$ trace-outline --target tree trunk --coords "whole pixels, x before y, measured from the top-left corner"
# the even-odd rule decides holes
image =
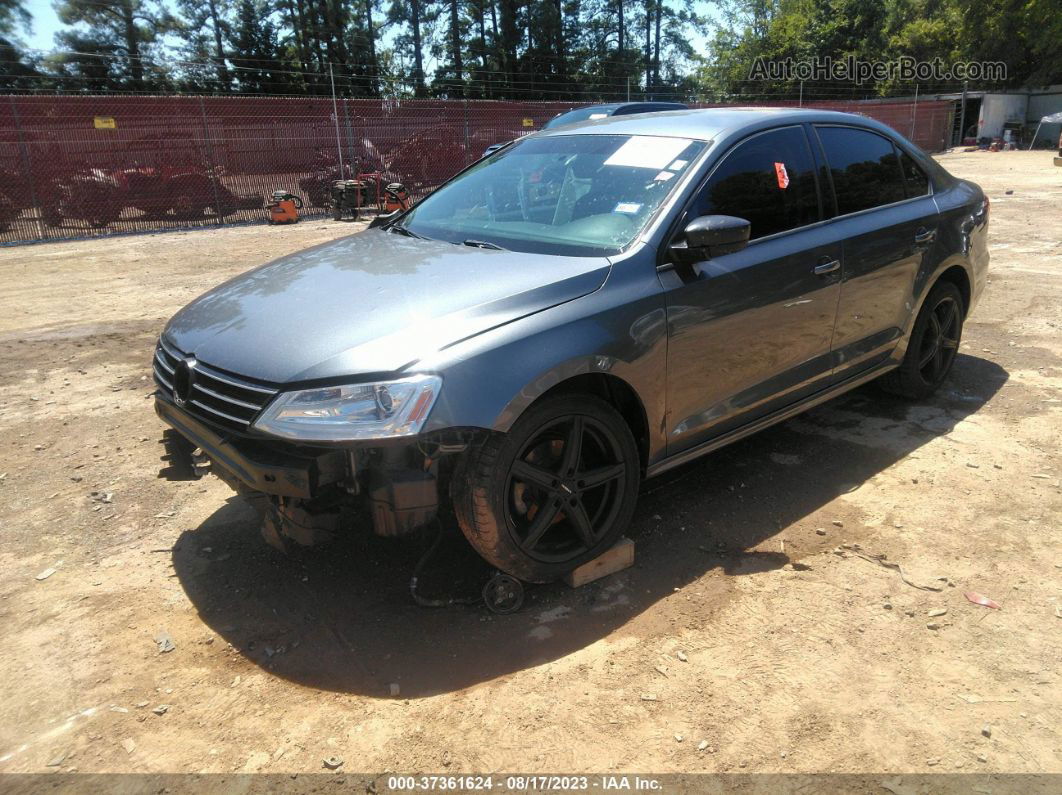
[[[450,0],[452,55],[455,77],[459,84],[463,81],[462,46],[460,34],[459,0]]]
[[[482,69],[486,72],[488,68],[486,40],[485,13],[483,2],[481,0],[477,7],[478,16],[477,20],[478,24],[480,43],[480,57]]]
[[[556,50],[562,65],[564,62],[566,52],[564,30],[564,18],[563,13],[562,0],[555,0],[554,5],[557,17],[556,40]]]
[[[296,4],[291,0],[287,0],[287,8],[290,25],[292,29],[296,47],[299,57],[301,67],[304,74],[310,71],[310,61],[305,32],[305,25],[300,4],[296,9]]]
[[[529,69],[528,73],[530,80],[528,87],[531,93],[527,95],[527,99],[534,99],[533,93],[535,88],[535,79],[537,71],[534,52],[533,9],[534,0],[527,0],[526,11],[527,58],[527,64]]]
[[[333,52],[336,60],[340,66],[343,74],[349,75],[350,71],[346,32],[348,27],[348,4],[343,0],[332,0],[330,6],[331,22],[330,39],[333,46]]]
[[[506,79],[507,86],[511,89],[514,85],[516,75],[510,59],[516,55],[520,39],[515,0],[498,0],[501,4],[501,32],[500,39],[497,38],[499,59]]]
[[[317,85],[327,85],[328,60],[325,54],[323,40],[323,27],[325,22],[321,15],[320,2],[315,6],[310,3],[306,3],[305,11],[302,10],[303,3],[299,1],[300,13],[304,13],[311,57],[316,60]]]
[[[368,71],[370,79],[369,94],[375,97],[378,93],[378,88],[377,79],[379,75],[379,67],[375,44],[375,33],[372,12],[372,0],[365,0],[364,4],[369,54],[369,66]]]
[[[659,70],[660,64],[660,48],[661,22],[663,7],[663,0],[656,0],[655,40],[653,64],[653,81],[655,86],[660,84]]]
[[[410,0],[411,8],[411,22],[414,50],[414,86],[416,96],[423,96],[425,92],[421,35],[420,22],[420,0]]]
[[[129,64],[130,75],[133,86],[137,89],[143,89],[143,66],[140,56],[138,31],[135,22],[133,5],[131,0],[126,0],[122,3],[121,10],[124,27],[124,35]]]
[[[624,4],[624,0],[618,0],[617,6],[618,10],[618,51],[622,54],[626,48],[625,35]]]
[[[219,80],[225,92],[230,91],[230,77],[227,68],[218,13],[217,9],[216,0],[209,0],[209,10],[216,48],[215,55],[216,66]]]
[[[650,93],[652,84],[651,63],[651,57],[653,6],[653,0],[645,0],[645,40],[644,61],[645,83],[645,94],[647,99],[651,97]]]

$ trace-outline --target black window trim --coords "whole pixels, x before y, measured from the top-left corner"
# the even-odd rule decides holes
[[[935,187],[932,177],[906,149],[900,146],[893,137],[875,129],[858,125],[832,122],[811,122],[815,132],[815,138],[822,153],[829,177],[830,189],[835,215],[828,220],[834,221],[856,217],[871,212],[933,197],[935,193]],[[884,139],[890,143],[897,157],[897,162],[904,191],[905,198],[899,201],[878,205],[854,212],[845,214],[839,214],[832,177],[832,173],[825,147],[817,131],[822,127],[851,129],[876,135]],[[912,197],[907,195],[907,183],[899,163],[899,152],[905,152],[925,174],[930,189],[927,193]]]
[[[734,151],[748,141],[763,134],[794,128],[798,129],[804,136],[808,151],[814,165],[814,175],[819,213],[819,220],[814,222],[750,240],[747,246],[752,246],[764,241],[774,240],[786,235],[813,228],[832,220],[824,218],[825,213],[823,189],[818,172],[819,164],[814,151],[814,146],[804,122],[794,121],[777,126],[755,131],[733,143],[726,151],[711,167],[704,177],[698,181],[686,199],[663,239],[663,243],[658,252],[657,265],[658,269],[670,269],[675,264],[667,259],[667,250],[688,218],[692,205],[718,169]]]

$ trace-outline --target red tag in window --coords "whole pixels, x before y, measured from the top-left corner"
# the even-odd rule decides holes
[[[787,188],[789,184],[789,178],[786,169],[785,164],[781,162],[775,162],[774,164],[777,180],[778,187],[783,190]]]

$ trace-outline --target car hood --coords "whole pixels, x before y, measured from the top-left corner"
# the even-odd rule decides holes
[[[199,297],[171,319],[163,335],[172,346],[208,364],[238,374],[277,383],[368,373],[393,373],[407,368],[423,357],[486,330],[593,292],[603,284],[610,266],[607,258],[563,257],[481,249],[407,237],[382,230],[370,230],[289,255],[237,277]]]

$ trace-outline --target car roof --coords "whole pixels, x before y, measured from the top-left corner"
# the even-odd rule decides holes
[[[883,131],[895,137],[894,131],[867,117],[855,114],[837,112],[788,108],[727,107],[695,110],[680,110],[628,115],[611,116],[596,120],[576,123],[538,132],[535,136],[554,136],[588,134],[646,135],[676,137],[707,141],[738,130],[746,129],[750,131],[780,124],[809,122],[855,124]]]

